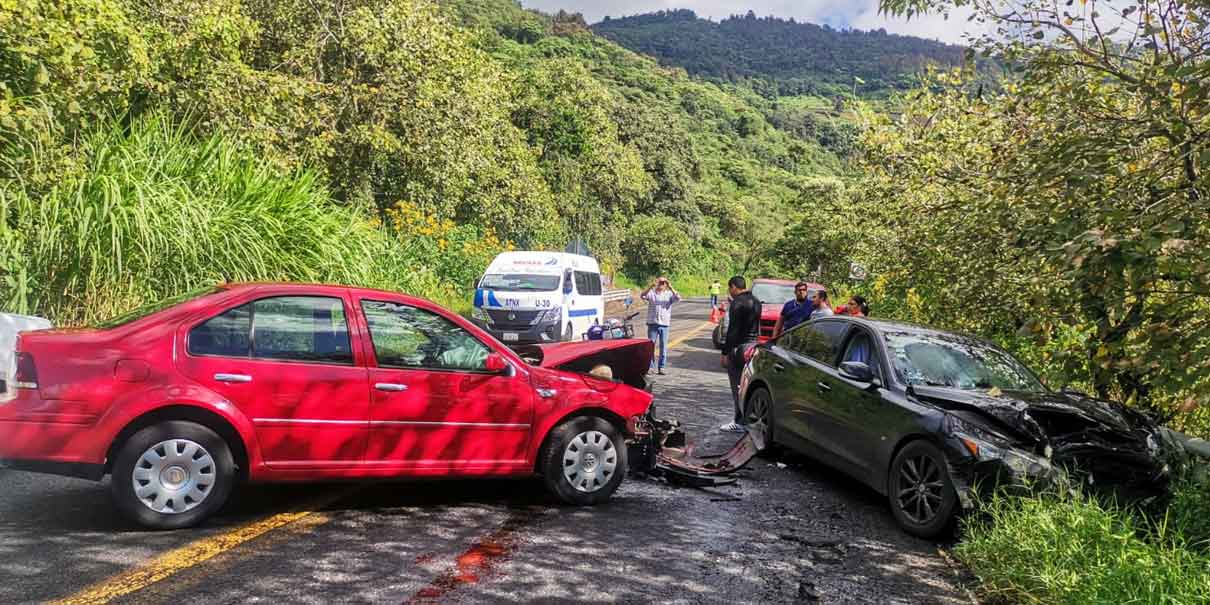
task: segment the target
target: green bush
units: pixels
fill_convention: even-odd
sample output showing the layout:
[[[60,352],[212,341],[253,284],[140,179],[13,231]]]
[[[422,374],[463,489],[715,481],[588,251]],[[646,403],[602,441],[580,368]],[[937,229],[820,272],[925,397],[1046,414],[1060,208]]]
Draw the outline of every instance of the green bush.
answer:
[[[2,296],[9,308],[45,315],[63,326],[95,322],[146,302],[219,281],[284,280],[365,285],[425,293],[438,290],[438,282],[419,257],[411,257],[370,218],[351,208],[336,205],[312,173],[281,174],[219,136],[198,140],[166,118],[153,114],[125,127],[97,130],[82,143],[79,151],[86,166],[82,176],[61,183],[40,197],[12,184],[0,191],[0,211],[5,219],[0,231],[0,259],[15,261],[6,266]]]
[[[1207,548],[1207,514],[1210,510],[1210,485],[1191,481],[1180,484],[1166,516],[1152,521],[1133,511],[1105,503],[1084,494],[1070,494],[1021,497],[994,494],[982,507],[980,516],[965,524],[963,540],[954,552],[978,576],[984,596],[990,600],[1029,603],[1204,603],[1210,600],[1210,552]]]

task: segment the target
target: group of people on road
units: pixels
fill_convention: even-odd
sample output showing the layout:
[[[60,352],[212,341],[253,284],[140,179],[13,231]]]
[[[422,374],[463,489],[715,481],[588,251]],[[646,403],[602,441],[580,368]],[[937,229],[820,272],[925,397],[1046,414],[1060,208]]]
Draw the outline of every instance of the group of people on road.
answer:
[[[730,304],[727,310],[727,327],[722,349],[721,364],[727,371],[735,409],[733,421],[719,428],[724,431],[743,432],[747,429],[739,391],[740,381],[747,353],[759,336],[762,302],[752,294],[744,277],[736,275],[729,280],[727,286]],[[858,295],[851,296],[845,304],[831,307],[826,289],[812,292],[809,283],[801,281],[794,286],[794,298],[783,305],[773,332],[774,337],[812,319],[834,315],[864,317],[869,314],[869,307],[865,299]],[[669,330],[671,325],[671,307],[682,299],[666,276],[656,278],[640,296],[648,305],[648,338],[656,344],[657,356],[652,359],[652,369],[661,375],[665,374]],[[711,309],[718,309],[722,286],[716,279],[709,288]]]

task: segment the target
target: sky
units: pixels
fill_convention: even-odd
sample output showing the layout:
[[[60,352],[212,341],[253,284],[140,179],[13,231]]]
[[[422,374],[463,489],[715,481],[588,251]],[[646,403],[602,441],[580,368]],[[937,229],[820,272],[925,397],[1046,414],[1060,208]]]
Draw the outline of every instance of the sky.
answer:
[[[768,15],[842,28],[851,28],[867,30],[884,28],[889,32],[935,39],[953,43],[964,43],[963,33],[972,27],[967,22],[968,11],[962,10],[952,12],[948,21],[940,15],[930,15],[909,20],[884,17],[878,13],[878,0],[593,0],[520,0],[524,6],[550,13],[561,9],[582,13],[588,22],[594,23],[606,16],[616,17],[683,8],[691,9],[700,17],[719,20],[734,14],[744,14],[750,9],[758,16]]]

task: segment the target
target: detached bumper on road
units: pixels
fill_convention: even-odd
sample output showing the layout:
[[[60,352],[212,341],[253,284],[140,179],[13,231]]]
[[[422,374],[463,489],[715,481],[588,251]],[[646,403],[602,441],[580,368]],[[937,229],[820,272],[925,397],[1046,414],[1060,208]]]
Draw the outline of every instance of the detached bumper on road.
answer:
[[[760,433],[751,430],[740,436],[732,447],[723,454],[699,454],[695,443],[690,442],[676,420],[664,420],[655,418],[653,409],[636,425],[635,434],[629,445],[628,457],[632,471],[666,478],[671,483],[704,487],[729,484],[735,482],[734,473],[744,467],[764,446]]]

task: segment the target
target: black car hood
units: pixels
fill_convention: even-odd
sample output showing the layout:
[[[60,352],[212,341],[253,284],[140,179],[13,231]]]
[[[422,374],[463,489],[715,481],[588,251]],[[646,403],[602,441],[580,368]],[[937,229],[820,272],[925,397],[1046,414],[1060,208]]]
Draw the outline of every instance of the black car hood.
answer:
[[[1047,392],[1037,393],[1009,391],[1003,392],[971,391],[939,387],[913,386],[913,392],[919,401],[947,410],[967,410],[991,420],[998,428],[1033,441],[1048,442],[1074,438],[1078,435],[1096,434],[1114,441],[1124,440],[1135,442],[1156,429],[1155,424],[1144,415],[1118,404],[1066,393]]]

